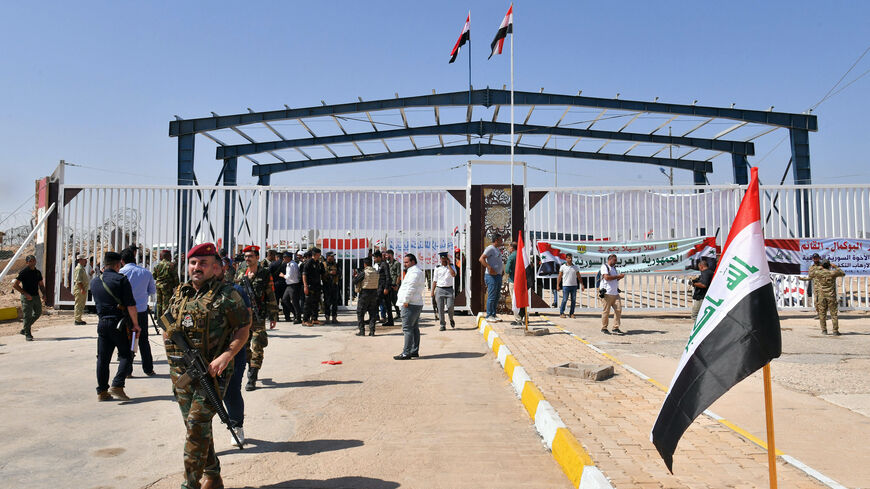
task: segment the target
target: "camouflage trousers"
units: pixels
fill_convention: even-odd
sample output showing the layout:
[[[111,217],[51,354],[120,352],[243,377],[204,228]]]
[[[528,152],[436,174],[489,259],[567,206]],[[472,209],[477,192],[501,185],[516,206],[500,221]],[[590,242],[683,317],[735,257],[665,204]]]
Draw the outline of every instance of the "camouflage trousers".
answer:
[[[170,300],[173,294],[173,290],[169,289],[163,289],[158,286],[156,290],[155,313],[155,317],[160,318],[165,311],[168,306],[169,306]]]
[[[20,297],[22,305],[23,321],[23,330],[26,336],[31,336],[31,327],[42,314],[42,303],[38,295],[32,296],[32,300],[27,300],[25,296],[21,295]]]
[[[188,385],[184,390],[175,386],[179,374],[173,370],[171,374],[173,385],[173,393],[180,407],[186,429],[186,435],[183,459],[184,465],[185,479],[181,487],[185,489],[199,489],[203,475],[214,476],[220,476],[220,464],[215,452],[212,429],[212,419],[216,413],[207,400],[195,391],[194,384]]]
[[[831,314],[832,327],[834,332],[838,332],[838,303],[837,298],[824,295],[817,295],[815,305],[819,320],[820,327],[823,332],[827,331],[826,317],[828,312]]]
[[[265,323],[252,325],[249,339],[247,343],[247,357],[249,360],[249,367],[258,369],[262,366],[264,355],[264,349],[268,344],[268,336],[265,327]]]

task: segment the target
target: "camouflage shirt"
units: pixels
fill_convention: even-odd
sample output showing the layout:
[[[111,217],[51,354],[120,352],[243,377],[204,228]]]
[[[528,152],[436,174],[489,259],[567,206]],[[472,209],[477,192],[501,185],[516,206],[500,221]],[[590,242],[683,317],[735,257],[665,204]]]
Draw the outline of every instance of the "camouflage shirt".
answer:
[[[190,281],[178,287],[171,299],[167,311],[162,317],[168,338],[177,330],[183,331],[192,345],[198,349],[207,363],[212,361],[227,349],[236,331],[248,324],[250,317],[243,299],[233,287],[217,279],[210,279],[197,291]],[[168,363],[174,374],[182,375],[184,367],[179,357],[184,353],[170,339],[165,340]],[[232,374],[232,368],[227,368],[218,380],[223,390]]]
[[[271,321],[277,321],[278,317],[278,306],[274,291],[274,284],[268,266],[264,266],[260,263],[253,277],[250,278],[250,284],[253,291],[253,295],[250,299],[256,303],[260,316],[258,324],[263,324],[268,317]],[[235,278],[235,283],[244,287],[245,278],[247,271],[247,267],[240,266]]]
[[[341,275],[341,271],[337,262],[329,263],[328,261],[324,261],[323,264],[325,268],[325,273],[323,277],[323,284],[326,286],[336,286],[340,284]]]
[[[389,262],[389,269],[393,286],[398,286],[401,281],[401,274],[402,264],[397,260],[394,259]]]
[[[168,290],[174,290],[179,284],[177,269],[177,263],[165,260],[161,260],[155,265],[153,275],[157,289]]]
[[[837,267],[832,265],[830,269],[825,269],[824,267],[813,265],[809,271],[809,277],[813,282],[814,291],[817,295],[832,298],[836,298],[836,278],[845,276],[845,273]]]

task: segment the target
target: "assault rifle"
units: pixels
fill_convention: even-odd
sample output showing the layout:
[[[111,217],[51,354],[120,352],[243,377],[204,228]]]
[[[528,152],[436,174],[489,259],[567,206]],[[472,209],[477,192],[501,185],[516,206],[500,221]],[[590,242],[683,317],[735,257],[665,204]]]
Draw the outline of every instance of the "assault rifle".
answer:
[[[259,309],[252,285],[247,275],[243,275],[243,280],[242,284],[246,293],[248,296],[251,303],[251,307],[253,314],[253,320],[255,323],[260,321],[261,317]]]
[[[154,312],[150,307],[147,310],[148,314],[151,319],[152,320],[155,331],[155,333],[159,336],[161,333],[158,327],[158,323]]]
[[[197,389],[208,401],[215,410],[221,422],[225,424],[231,433],[240,450],[244,448],[234,429],[237,423],[230,419],[228,414],[219,398],[212,376],[208,373],[208,366],[199,351],[192,347],[186,335],[180,331],[176,331],[171,336],[171,340],[184,352],[180,359],[186,368],[184,373],[176,382],[177,387],[184,388],[194,382]]]

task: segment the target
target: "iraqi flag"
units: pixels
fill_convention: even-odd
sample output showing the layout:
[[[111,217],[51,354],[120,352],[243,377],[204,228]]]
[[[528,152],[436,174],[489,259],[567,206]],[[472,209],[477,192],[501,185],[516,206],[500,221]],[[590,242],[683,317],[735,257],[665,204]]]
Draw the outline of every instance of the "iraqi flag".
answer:
[[[513,23],[512,3],[504,18],[494,39],[491,44],[492,51],[488,58],[488,59],[497,54],[501,54],[503,49],[503,44],[507,34],[512,33]]]
[[[449,63],[453,63],[456,59],[459,53],[460,49],[465,43],[470,41],[470,11],[469,13],[459,38],[453,48],[450,54],[450,58]]]
[[[800,242],[796,239],[765,239],[766,252],[769,269],[773,273],[792,275],[800,275]]]
[[[517,310],[529,307],[528,284],[528,276],[529,272],[528,259],[524,245],[522,231],[520,231],[518,238],[518,245],[515,269],[509,272],[513,274],[514,282],[512,297],[513,310]]]
[[[697,416],[704,411],[717,399],[739,382],[781,354],[781,334],[773,287],[770,278],[760,218],[757,168],[752,168],[750,183],[732,226],[713,278],[657,419],[651,432],[651,439],[664,461],[668,469],[672,471],[673,454],[682,435]]]
[[[538,277],[545,277],[557,274],[562,264],[564,264],[566,260],[564,254],[557,249],[553,247],[547,241],[538,241],[536,244],[541,260],[541,265],[538,271]]]

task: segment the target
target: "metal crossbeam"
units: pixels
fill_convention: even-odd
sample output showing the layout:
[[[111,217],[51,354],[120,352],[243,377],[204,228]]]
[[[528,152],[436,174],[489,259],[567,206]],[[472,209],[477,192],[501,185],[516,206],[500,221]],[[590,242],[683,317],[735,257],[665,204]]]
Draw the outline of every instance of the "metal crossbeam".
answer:
[[[421,156],[444,155],[510,155],[510,145],[498,145],[479,143],[461,145],[392,152],[388,153],[370,154],[363,156],[347,156],[306,161],[267,164],[253,167],[251,175],[258,176],[299,169],[348,163],[355,163],[368,161]],[[562,158],[575,158],[650,164],[659,166],[690,170],[695,172],[708,173],[712,172],[712,163],[705,161],[672,159],[602,153],[578,152],[573,151],[521,146],[515,148],[515,154],[526,155],[537,155],[554,156]]]
[[[295,148],[381,139],[434,135],[477,135],[481,137],[487,135],[510,134],[510,127],[509,123],[482,121],[477,121],[389,130],[387,131],[347,134],[300,139],[263,142],[248,144],[219,146],[216,150],[216,158],[221,159],[289,148]],[[592,130],[568,127],[517,124],[514,131],[520,134],[541,134],[609,140],[619,140],[640,143],[649,143],[695,147],[708,150],[751,155],[755,155],[754,144],[738,141],[709,139],[674,136]]]
[[[693,105],[602,98],[582,96],[516,91],[514,95],[514,105],[559,106],[589,107],[637,112],[660,113],[709,118],[721,118],[810,131],[818,131],[817,119],[814,115]],[[250,124],[308,117],[324,116],[415,107],[456,106],[468,106],[469,91],[438,94],[303,108],[238,114],[205,118],[169,121],[169,135],[173,137]],[[472,105],[492,106],[510,104],[510,91],[486,88],[472,91],[471,96]]]

